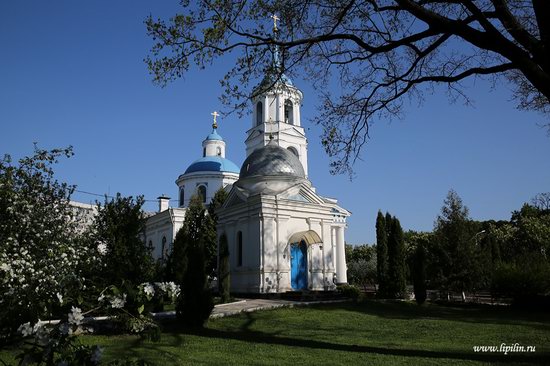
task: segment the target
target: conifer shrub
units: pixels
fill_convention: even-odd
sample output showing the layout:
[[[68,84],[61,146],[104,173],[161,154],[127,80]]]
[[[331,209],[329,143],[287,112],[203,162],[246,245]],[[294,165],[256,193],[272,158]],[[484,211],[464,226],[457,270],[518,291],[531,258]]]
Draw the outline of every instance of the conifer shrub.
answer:
[[[219,241],[219,268],[218,275],[219,291],[221,298],[221,302],[225,303],[230,301],[230,275],[229,256],[229,252],[227,238],[226,234],[222,234]]]
[[[201,197],[193,194],[186,215],[183,226],[177,236],[181,236],[177,244],[181,249],[185,248],[182,258],[185,258],[186,265],[184,275],[179,278],[182,280],[182,293],[176,304],[176,315],[178,320],[182,325],[190,327],[202,327],[208,318],[213,308],[213,299],[211,291],[208,287],[207,275],[207,270],[206,245],[205,241],[208,236],[204,235],[206,216],[206,212]]]
[[[427,297],[426,284],[426,257],[425,250],[423,245],[419,245],[416,249],[414,255],[413,276],[413,285],[415,298],[416,302],[420,305],[424,303]]]

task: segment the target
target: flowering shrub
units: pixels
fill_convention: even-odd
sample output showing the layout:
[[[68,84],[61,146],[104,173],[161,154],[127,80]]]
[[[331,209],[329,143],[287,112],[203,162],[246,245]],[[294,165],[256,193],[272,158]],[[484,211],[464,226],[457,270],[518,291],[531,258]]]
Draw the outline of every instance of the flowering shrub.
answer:
[[[122,331],[139,334],[143,337],[155,340],[160,337],[160,331],[156,323],[147,315],[145,309],[150,308],[155,301],[163,300],[167,298],[175,302],[181,291],[178,285],[172,282],[157,282],[153,283],[143,283],[138,286],[136,291],[132,291],[134,295],[130,296],[115,286],[110,286],[103,290],[97,300],[100,307],[107,313],[114,315]],[[127,300],[131,297],[131,301]]]
[[[67,320],[56,325],[52,325],[44,322],[38,322],[32,325],[28,322],[21,325],[18,329],[21,335],[27,339],[31,338],[27,343],[29,347],[24,350],[18,357],[23,365],[41,364],[50,365],[98,365],[101,359],[102,349],[97,346],[86,346],[81,344],[75,335],[90,330],[82,327],[84,317],[80,308],[72,307],[71,311],[68,315]]]
[[[25,339],[31,339],[28,343],[30,347],[25,349],[18,357],[25,365],[35,364],[40,365],[96,365],[100,363],[102,350],[99,346],[83,346],[75,335],[88,332],[93,332],[93,327],[84,325],[90,323],[80,308],[73,305],[65,320],[53,326],[51,323],[39,321],[35,323],[28,322],[19,326],[18,331]],[[170,297],[175,300],[180,292],[180,288],[172,282],[165,283],[144,283],[138,286],[138,292],[143,303],[139,306],[137,316],[127,309],[127,294],[120,292],[116,286],[110,286],[103,291],[98,298],[98,306],[87,313],[101,311],[111,313],[114,320],[124,325],[124,329],[129,332],[139,334],[152,340],[158,340],[160,333],[158,325],[148,316],[142,313],[147,302],[159,297]],[[132,365],[136,364],[145,365],[144,361],[135,362],[114,360],[110,365]]]
[[[85,287],[85,268],[94,267],[99,249],[88,241],[80,239],[69,201],[73,188],[54,180],[51,166],[57,162],[59,157],[72,155],[71,148],[48,151],[35,148],[35,156],[19,159],[19,165],[13,165],[10,156],[5,156],[0,162],[0,244],[0,333],[4,337],[12,335],[19,323],[26,322],[35,322],[40,318],[47,318]]]

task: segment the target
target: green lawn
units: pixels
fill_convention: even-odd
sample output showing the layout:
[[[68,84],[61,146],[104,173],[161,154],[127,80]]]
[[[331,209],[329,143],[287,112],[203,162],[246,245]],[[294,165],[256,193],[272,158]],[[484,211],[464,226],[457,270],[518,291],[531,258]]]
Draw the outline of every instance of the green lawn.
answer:
[[[83,338],[83,342],[104,345],[106,358],[138,357],[162,365],[184,365],[191,364],[234,365],[252,364],[256,365],[315,364],[340,365],[355,364],[416,365],[420,364],[441,365],[498,363],[503,364],[550,364],[550,314],[537,312],[517,311],[509,308],[471,307],[462,308],[433,305],[418,306],[412,303],[387,303],[369,301],[359,304],[347,303],[256,312],[209,321],[206,329],[194,332],[178,332],[167,326],[159,343],[141,341],[135,336],[88,336]],[[536,353],[474,353],[472,347],[476,345],[499,345],[503,343],[536,346]]]

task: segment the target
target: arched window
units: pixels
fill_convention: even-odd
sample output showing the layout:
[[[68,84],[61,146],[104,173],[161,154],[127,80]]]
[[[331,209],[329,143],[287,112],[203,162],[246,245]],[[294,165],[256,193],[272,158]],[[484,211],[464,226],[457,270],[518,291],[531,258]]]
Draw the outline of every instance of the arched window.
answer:
[[[165,236],[163,236],[162,241],[162,247],[161,258],[165,260],[168,254],[166,244],[167,240]]]
[[[183,207],[185,202],[184,187],[182,187],[180,188],[179,203],[179,207]]]
[[[206,186],[202,185],[198,187],[198,194],[199,194],[201,198],[203,203],[206,203]]]
[[[221,156],[222,155],[221,151],[221,147],[217,147],[217,156]]]
[[[262,102],[257,102],[256,107],[256,125],[260,125],[262,124],[264,119],[263,116],[263,106]]]
[[[203,148],[203,157],[207,156],[206,155],[206,148],[207,147]]]
[[[148,250],[152,253],[154,248],[153,245],[152,240],[149,240],[148,243]]]
[[[286,101],[285,99],[284,110],[285,122],[290,124],[294,124],[293,115],[293,103],[288,98]]]
[[[295,156],[299,157],[298,151],[295,149],[297,148],[295,148],[291,146],[292,147],[288,147],[287,149],[292,152]]]
[[[237,235],[237,266],[242,266],[243,262],[243,240],[242,233],[240,230]]]

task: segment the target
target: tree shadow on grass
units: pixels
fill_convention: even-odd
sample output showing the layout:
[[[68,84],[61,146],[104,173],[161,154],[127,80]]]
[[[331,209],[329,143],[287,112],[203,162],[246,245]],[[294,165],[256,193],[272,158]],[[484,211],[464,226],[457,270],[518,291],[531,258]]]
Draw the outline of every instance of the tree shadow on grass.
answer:
[[[465,352],[428,350],[424,349],[398,348],[365,345],[336,343],[329,340],[314,339],[315,335],[310,338],[297,338],[283,334],[283,331],[273,332],[266,332],[252,329],[259,317],[263,313],[245,313],[240,315],[243,319],[231,329],[215,329],[211,328],[195,329],[190,329],[183,331],[172,322],[164,325],[163,337],[159,343],[145,342],[139,339],[133,340],[129,343],[115,344],[111,352],[118,357],[137,358],[143,358],[151,362],[174,363],[183,361],[180,354],[175,349],[186,348],[186,336],[191,336],[210,339],[231,340],[253,344],[260,344],[346,352],[362,354],[383,355],[410,358],[410,363],[415,364],[424,358],[433,360],[444,359],[460,361],[477,361],[491,363],[512,364],[510,363],[550,364],[550,355],[546,353],[510,353],[506,355],[499,353],[476,353],[471,350]],[[338,334],[338,329],[334,329],[334,334]],[[323,306],[321,310],[327,310]],[[344,309],[348,308],[347,304]]]
[[[107,347],[108,352],[113,359],[124,360],[144,360],[155,364],[161,359],[163,363],[170,362],[167,364],[179,364],[181,361],[181,356],[175,351],[170,351],[169,348],[175,348],[185,347],[185,335],[180,333],[171,332],[170,337],[161,337],[160,341],[154,342],[145,340],[137,336],[127,342],[114,342]]]
[[[270,334],[258,331],[247,330],[233,331],[228,331],[205,328],[186,332],[196,336],[211,338],[228,339],[251,343],[305,348],[371,354],[417,358],[446,359],[456,360],[490,362],[509,363],[523,363],[548,364],[550,357],[548,354],[516,354],[476,353],[472,351],[467,353],[423,350],[390,348],[362,345],[333,343],[329,342],[310,339],[300,339]]]
[[[449,305],[427,304],[420,306],[414,303],[402,301],[369,300],[364,302],[356,303],[351,302],[338,304],[316,305],[312,307],[326,311],[343,310],[352,311],[384,318],[393,319],[417,319],[421,318],[434,319],[473,323],[480,323],[505,325],[518,325],[527,326],[542,330],[550,333],[550,313],[541,311],[532,311],[501,306],[481,305],[471,305],[463,306]]]

